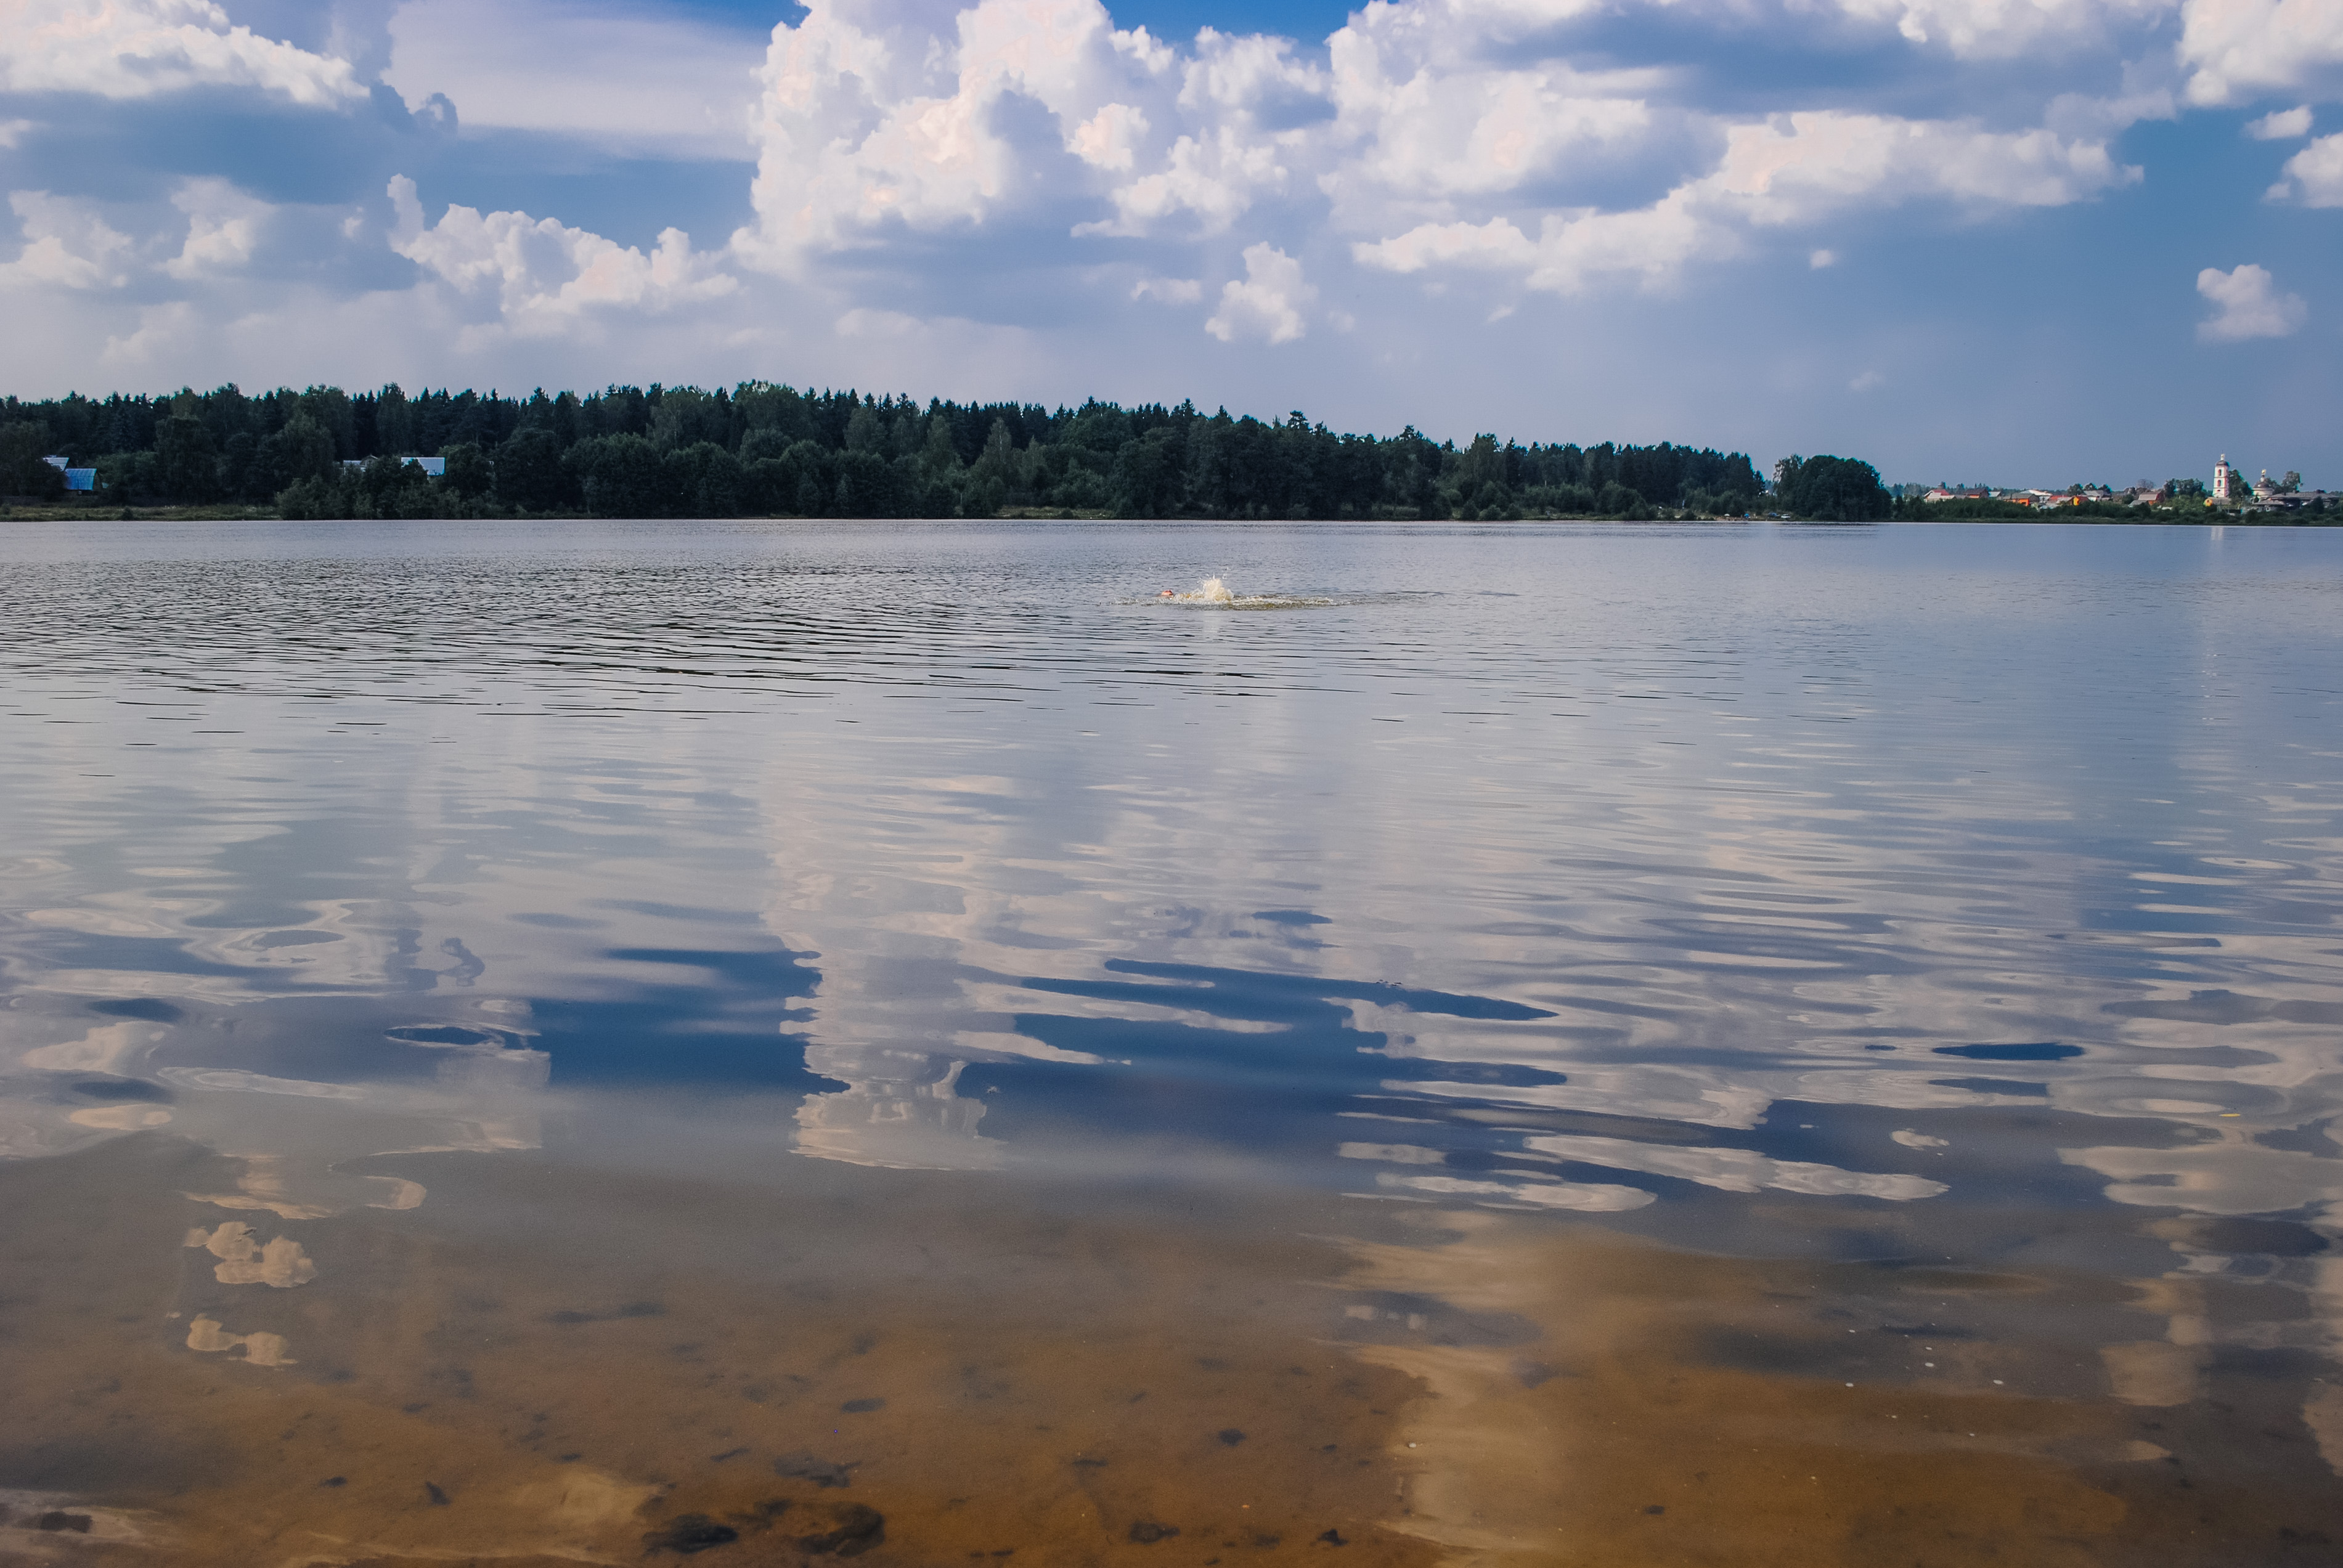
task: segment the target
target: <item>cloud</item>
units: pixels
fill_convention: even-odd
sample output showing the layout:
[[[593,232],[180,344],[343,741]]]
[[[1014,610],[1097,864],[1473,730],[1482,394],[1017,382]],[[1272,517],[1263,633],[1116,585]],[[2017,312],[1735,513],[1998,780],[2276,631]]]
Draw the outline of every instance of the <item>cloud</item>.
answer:
[[[2180,0],[1839,0],[1840,10],[1850,17],[1890,23],[1903,37],[1916,44],[1937,45],[1961,59],[2007,59],[2060,46],[2105,42],[2113,33],[2153,21],[2179,8]]]
[[[2308,105],[2288,110],[2274,112],[2248,124],[2244,130],[2249,137],[2258,140],[2281,140],[2299,138],[2308,135],[2313,124],[2313,111]]]
[[[1363,264],[1404,273],[1444,264],[1526,271],[1531,287],[1574,294],[1607,276],[1634,276],[1653,286],[1668,280],[1692,260],[1722,260],[1743,251],[1753,230],[1809,224],[1841,211],[1927,200],[1967,209],[2066,205],[2141,178],[2140,169],[2117,165],[2102,142],[2063,140],[2048,131],[1990,132],[1970,125],[1815,111],[1733,126],[1716,167],[1640,210],[1609,213],[1585,209],[1545,215],[1534,242],[1510,220],[1424,226],[1388,240],[1357,245],[1353,252]]]
[[[1042,215],[1061,203],[1108,210],[1070,227],[1074,238],[1137,237],[1173,226],[1190,233],[1222,233],[1262,197],[1299,189],[1293,164],[1324,115],[1325,74],[1292,58],[1291,40],[1202,32],[1186,58],[1141,28],[1118,30],[1099,0],[983,0],[954,15],[951,33],[916,25],[875,0],[816,0],[800,24],[775,27],[758,110],[759,172],[751,192],[759,220],[735,236],[735,248],[753,264],[789,272],[812,256],[899,229],[932,232],[1004,223],[1050,223]]]
[[[1248,275],[1244,282],[1232,281],[1223,286],[1218,311],[1205,322],[1207,331],[1225,343],[1259,336],[1272,346],[1299,340],[1307,331],[1302,311],[1315,299],[1317,289],[1305,282],[1301,263],[1268,243],[1249,246],[1242,254]]]
[[[2217,314],[2197,326],[2198,339],[2207,342],[2233,342],[2257,338],[2289,337],[2307,322],[2308,307],[2298,296],[2276,294],[2273,276],[2260,266],[2243,264],[2226,274],[2213,267],[2201,270],[2197,278],[2197,291],[2217,307]]]
[[[1433,203],[1449,217],[1455,197],[1511,191],[1561,172],[1569,162],[1631,156],[1654,133],[1660,118],[1645,96],[1665,80],[1654,70],[1584,74],[1561,58],[1539,58],[1536,50],[1491,48],[1492,15],[1455,0],[1421,0],[1416,5],[1365,6],[1328,40],[1333,123],[1327,139],[1332,156],[1321,182],[1340,207],[1373,223],[1377,201]]]
[[[2343,133],[2319,138],[2300,150],[2281,167],[2282,179],[2267,193],[2271,199],[2298,198],[2307,206],[2317,207],[2343,207]]]
[[[2220,106],[2263,92],[2285,90],[2312,83],[2343,64],[2343,7],[2329,0],[2187,0],[2177,58],[2190,72],[2186,93],[2191,103]]]
[[[758,35],[669,15],[637,15],[604,6],[552,0],[506,0],[491,6],[475,0],[407,0],[389,20],[394,54],[383,78],[418,113],[437,95],[451,100],[464,126],[545,132],[629,154],[747,160],[754,152],[749,138]]]
[[[735,249],[750,262],[781,271],[883,224],[930,230],[980,222],[1032,196],[1026,165],[1042,150],[1020,146],[998,120],[1011,96],[1042,106],[1059,126],[1058,149],[1081,175],[1132,166],[1150,125],[1147,100],[1167,108],[1160,83],[1171,55],[1142,33],[1118,34],[1098,0],[987,0],[957,14],[950,39],[871,0],[815,0],[799,25],[776,25],[763,71],[755,132],[760,157],[751,193],[759,222],[735,235]]]
[[[1443,436],[1502,422],[1533,393],[1558,430],[1795,446],[1816,420],[1888,460],[1947,423],[1913,419],[2040,334],[2153,278],[2150,203],[2107,200],[2082,251],[2037,246],[2033,214],[2121,192],[2156,165],[2222,156],[2247,120],[2286,166],[2276,199],[2343,206],[2343,143],[2308,139],[2339,79],[2324,0],[1413,0],[1362,2],[1329,35],[1294,39],[1209,29],[1167,41],[1094,0],[817,0],[780,27],[745,31],[746,7],[639,0],[0,0],[1,266],[21,393],[103,376],[128,385],[267,378],[577,383],[788,374],[973,397],[1195,396],[1295,407],[1365,428],[1437,421]],[[2007,236],[1930,291],[1831,290],[1848,335],[1839,352],[1788,361],[1756,346],[1817,305],[1797,263],[1891,277],[1950,229],[1991,224]],[[2186,437],[2187,413],[2140,390],[2082,414],[2133,467]],[[1688,354],[1753,371],[1780,394],[1749,400],[1665,380]],[[2012,401],[1962,437],[2015,451],[2058,436]],[[1554,343],[1626,367],[1600,391],[1549,390]],[[1869,398],[1849,396],[1850,377],[1922,353],[1945,373]],[[2215,340],[2289,307],[2275,287],[2262,314],[2204,307]],[[2125,139],[2137,121],[2161,116],[2171,131]]]
[[[427,227],[414,181],[399,175],[387,187],[397,218],[390,241],[393,249],[432,272],[464,296],[494,297],[502,324],[522,337],[565,331],[583,314],[598,307],[628,307],[653,310],[726,294],[737,287],[737,280],[691,251],[688,236],[677,229],[664,230],[651,256],[586,231],[510,210],[483,214],[470,206],[450,206],[437,225]]]
[[[1182,136],[1173,144],[1164,167],[1114,189],[1111,194],[1116,218],[1078,225],[1073,231],[1077,236],[1145,235],[1168,220],[1186,216],[1206,235],[1222,233],[1262,196],[1288,187],[1290,172],[1274,146],[1248,139],[1241,128],[1224,126],[1193,136]]]
[[[1486,63],[1485,17],[1456,34],[1426,26],[1442,2],[1370,6],[1331,39],[1326,65],[1301,55],[1292,39],[1201,30],[1190,48],[1173,49],[1140,28],[1118,30],[1099,0],[984,0],[955,15],[949,33],[875,0],[814,0],[802,22],[775,28],[759,106],[758,224],[736,238],[742,254],[780,271],[897,227],[927,232],[1015,220],[1062,202],[1097,212],[1070,227],[1081,240],[1222,234],[1263,203],[1315,205],[1322,197],[1376,218],[1395,199],[1449,210],[1457,196],[1516,189],[1589,148],[1633,145],[1649,129],[1653,113],[1627,89],[1659,78],[1652,72],[1584,79],[1560,64],[1510,70]],[[1042,110],[1048,128],[1013,125],[1020,104]]]
[[[189,217],[189,230],[179,255],[163,266],[174,277],[189,278],[206,274],[238,271],[252,260],[273,207],[220,178],[206,177],[186,181],[172,197],[172,204]]]
[[[1685,103],[1684,84],[1654,67],[1582,67],[1546,30],[1588,14],[1580,4],[1418,0],[1365,5],[1327,40],[1322,65],[1283,38],[1201,31],[1185,49],[1116,27],[1099,0],[984,0],[960,11],[908,9],[891,0],[813,0],[802,22],[774,28],[758,108],[757,221],[733,235],[733,253],[749,266],[810,281],[829,259],[880,258],[910,236],[994,236],[1032,267],[1111,241],[1144,241],[1153,256],[1246,226],[1320,229],[1354,236],[1351,261],[1401,274],[1452,266],[1523,272],[1533,287],[1566,294],[1620,278],[1651,286],[1673,282],[1694,261],[1726,261],[1748,250],[1753,234],[1899,204],[1932,202],[1956,217],[2080,201],[2142,177],[2111,156],[2107,137],[2167,97],[2136,94],[2122,112],[2066,113],[2083,133],[1809,107],[1729,119]],[[2044,0],[2077,35],[2169,8],[2163,0]],[[1645,182],[1639,200],[1588,205],[1560,194],[1592,169],[1616,168]],[[1964,18],[1956,35],[1982,41],[2004,10],[1981,3],[1934,5],[1929,16]],[[1216,337],[1252,332],[1252,281],[1212,317]]]
[[[1146,116],[1139,108],[1121,103],[1109,103],[1077,128],[1070,141],[1070,148],[1085,162],[1101,169],[1120,172],[1131,170],[1135,161],[1135,147],[1143,140],[1150,127]]]
[[[1966,122],[1918,120],[1815,110],[1732,127],[1724,161],[1703,184],[1708,196],[1740,204],[1753,223],[1796,224],[1855,203],[1934,200],[1975,207],[2064,206],[2141,179],[2142,170],[2116,164],[2103,142],[2063,139],[2046,129],[1996,133]]]
[[[0,284],[45,285],[77,290],[119,288],[129,281],[134,248],[131,239],[110,226],[90,203],[38,191],[11,192],[8,201],[22,226],[26,241],[16,261],[0,265]]]
[[[0,0],[0,91],[85,93],[115,99],[139,98],[204,85],[256,89],[309,106],[341,104],[363,97],[365,91],[349,62],[257,35],[246,26],[232,25],[223,8],[208,0]]]
[[[1162,277],[1144,277],[1133,286],[1131,295],[1131,299],[1152,298],[1168,304],[1192,304],[1201,302],[1202,296],[1202,280]]]

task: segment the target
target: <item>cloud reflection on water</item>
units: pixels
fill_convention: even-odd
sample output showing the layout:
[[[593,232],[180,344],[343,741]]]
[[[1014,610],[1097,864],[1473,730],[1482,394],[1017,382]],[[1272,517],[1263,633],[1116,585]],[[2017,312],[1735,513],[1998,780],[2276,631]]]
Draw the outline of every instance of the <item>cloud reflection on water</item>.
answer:
[[[2328,758],[2299,741],[2331,716],[2334,635],[2312,554],[2233,571],[2152,533],[2040,560],[2036,535],[1232,530],[1202,536],[1251,581],[1349,596],[1307,617],[1161,617],[1123,601],[1204,546],[1183,531],[739,528],[413,544],[294,535],[287,558],[133,563],[109,591],[29,562],[25,597],[78,609],[55,646],[0,645],[26,713],[2,769],[39,853],[11,862],[1,946],[0,1149],[33,1156],[153,1131],[236,1157],[239,1178],[188,1195],[230,1222],[307,1224],[426,1202],[425,1182],[375,1168],[397,1151],[519,1155],[558,1141],[568,1107],[728,1118],[838,1165],[1100,1181],[1227,1178],[1430,1205],[1562,1211],[1752,1252],[2057,1251],[2048,1215],[2088,1210],[2188,1278],[2126,1275],[2167,1330],[2107,1363],[2117,1398],[2200,1387],[2220,1347],[2334,1354],[2338,1293],[2326,1262],[2271,1270],[2308,1327],[2203,1293],[2264,1254],[2145,1231],[2175,1217],[2279,1217],[2320,1240],[2338,1231],[2335,909],[2343,877]],[[251,572],[279,572],[333,647],[202,613]],[[236,739],[145,749],[154,691],[176,691]],[[1498,574],[1523,598],[1460,602]]]

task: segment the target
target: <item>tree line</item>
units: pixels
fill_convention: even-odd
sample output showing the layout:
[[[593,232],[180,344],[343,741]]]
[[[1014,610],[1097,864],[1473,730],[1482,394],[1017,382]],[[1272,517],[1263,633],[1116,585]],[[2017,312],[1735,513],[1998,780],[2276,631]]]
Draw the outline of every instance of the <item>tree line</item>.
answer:
[[[810,391],[758,380],[726,388],[612,387],[592,393],[350,392],[328,386],[247,396],[231,384],[206,393],[0,401],[0,494],[54,497],[63,479],[40,458],[52,453],[96,469],[106,505],[247,506],[294,518],[545,517],[992,517],[1021,510],[1056,510],[1137,518],[1518,518],[1527,517],[1742,516],[1755,509],[1845,519],[1888,517],[1894,504],[1869,463],[1830,457],[1785,459],[1771,492],[1746,455],[1664,442],[1655,445],[1434,441],[1411,427],[1392,437],[1335,433],[1295,412],[1281,422],[1151,403],[1131,408],[1092,399],[1075,408]],[[429,478],[406,457],[442,457],[445,477]]]

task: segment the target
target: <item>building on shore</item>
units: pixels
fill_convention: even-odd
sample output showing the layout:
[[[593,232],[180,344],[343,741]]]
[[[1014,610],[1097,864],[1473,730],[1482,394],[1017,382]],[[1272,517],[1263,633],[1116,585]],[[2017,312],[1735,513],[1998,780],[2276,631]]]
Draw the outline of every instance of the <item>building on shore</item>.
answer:
[[[395,459],[404,465],[418,467],[428,478],[442,478],[445,474],[445,457],[407,456]],[[346,469],[364,470],[373,458],[342,459],[342,465]]]
[[[2248,514],[2266,514],[2305,512],[2321,514],[2343,508],[2343,492],[2297,489],[2293,491],[2278,490],[2266,497],[2258,496],[2241,510]]]
[[[69,466],[69,459],[64,456],[53,455],[43,458],[48,465],[61,471],[65,477],[65,488],[69,493],[94,493],[96,487],[96,470],[94,467],[79,467]]]
[[[2237,494],[2241,478],[2239,472],[2229,464],[2225,452],[2220,457],[2214,470],[2212,495],[2216,501],[2229,502],[2240,498]]]

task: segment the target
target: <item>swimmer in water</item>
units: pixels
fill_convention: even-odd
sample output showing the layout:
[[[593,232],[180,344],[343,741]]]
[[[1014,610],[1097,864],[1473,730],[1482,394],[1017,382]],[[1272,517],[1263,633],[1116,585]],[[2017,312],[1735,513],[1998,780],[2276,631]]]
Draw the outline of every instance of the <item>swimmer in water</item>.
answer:
[[[1177,602],[1223,605],[1234,602],[1236,598],[1219,578],[1206,578],[1194,591],[1188,592],[1168,589],[1159,591],[1159,598]]]

